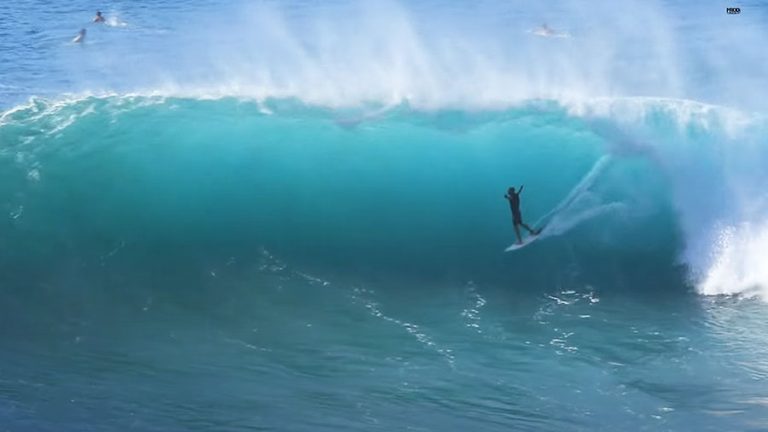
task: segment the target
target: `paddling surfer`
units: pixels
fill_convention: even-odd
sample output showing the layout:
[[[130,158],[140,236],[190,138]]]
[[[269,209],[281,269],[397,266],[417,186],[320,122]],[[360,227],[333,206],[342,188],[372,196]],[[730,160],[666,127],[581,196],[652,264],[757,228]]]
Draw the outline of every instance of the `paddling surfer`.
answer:
[[[74,43],[82,43],[84,40],[86,35],[86,31],[85,29],[81,29],[78,33],[76,37],[71,41]]]

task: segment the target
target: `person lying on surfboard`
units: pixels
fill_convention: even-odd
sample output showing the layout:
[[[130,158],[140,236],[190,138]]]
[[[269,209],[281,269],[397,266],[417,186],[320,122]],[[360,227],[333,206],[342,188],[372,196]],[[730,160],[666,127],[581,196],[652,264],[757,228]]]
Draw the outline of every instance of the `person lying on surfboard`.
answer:
[[[534,230],[525,223],[523,222],[520,207],[520,194],[523,191],[524,185],[521,185],[517,193],[514,187],[509,187],[506,195],[504,196],[509,202],[513,218],[513,224],[516,236],[519,244],[522,244],[522,240],[519,227],[523,226],[531,235],[535,235],[539,234],[541,230]]]
[[[71,41],[74,43],[82,43],[84,40],[86,35],[86,31],[85,29],[81,29],[78,33],[76,37]]]

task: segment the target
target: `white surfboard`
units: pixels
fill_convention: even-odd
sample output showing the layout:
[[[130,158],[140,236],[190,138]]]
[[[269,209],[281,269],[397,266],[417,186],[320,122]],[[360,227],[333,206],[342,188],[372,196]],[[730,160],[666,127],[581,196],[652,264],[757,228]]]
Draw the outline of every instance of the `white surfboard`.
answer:
[[[528,236],[523,243],[515,243],[511,245],[505,249],[505,252],[508,252],[518,250],[523,248],[536,241],[540,236],[536,235],[538,236]]]
[[[505,252],[508,252],[518,250],[532,243],[538,239],[542,237],[541,234],[544,228],[543,226],[537,230],[537,235],[528,235],[522,244],[518,243],[514,243],[505,249]]]

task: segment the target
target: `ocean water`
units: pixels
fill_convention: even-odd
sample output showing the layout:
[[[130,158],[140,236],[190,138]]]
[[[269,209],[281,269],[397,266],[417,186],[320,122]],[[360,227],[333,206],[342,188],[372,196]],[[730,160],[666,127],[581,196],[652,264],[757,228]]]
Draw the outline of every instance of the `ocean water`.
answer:
[[[480,1],[331,1],[111,1],[107,6],[81,0],[58,4],[28,0],[0,8],[0,431],[587,431],[768,431],[768,99],[768,2],[711,5],[688,1],[550,2],[538,4]],[[521,184],[524,219],[545,229],[535,243],[507,252],[515,240],[505,190]],[[544,22],[556,32],[547,38],[535,30]],[[71,43],[80,27],[88,31],[83,44]],[[88,23],[100,7],[108,23]],[[740,6],[741,15],[725,14],[729,6]]]

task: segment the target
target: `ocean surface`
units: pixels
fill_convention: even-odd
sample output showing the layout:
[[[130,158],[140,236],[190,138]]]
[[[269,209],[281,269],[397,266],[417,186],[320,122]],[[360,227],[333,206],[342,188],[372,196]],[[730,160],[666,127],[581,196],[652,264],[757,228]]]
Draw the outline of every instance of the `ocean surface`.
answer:
[[[313,1],[114,0],[109,2],[24,0],[4,3],[0,11],[0,431],[768,431],[768,24],[768,2],[622,1]],[[544,230],[535,243],[507,252],[515,240],[505,189],[522,184],[523,219]],[[87,31],[83,44],[71,42],[81,27]],[[108,22],[90,23],[99,7]]]

